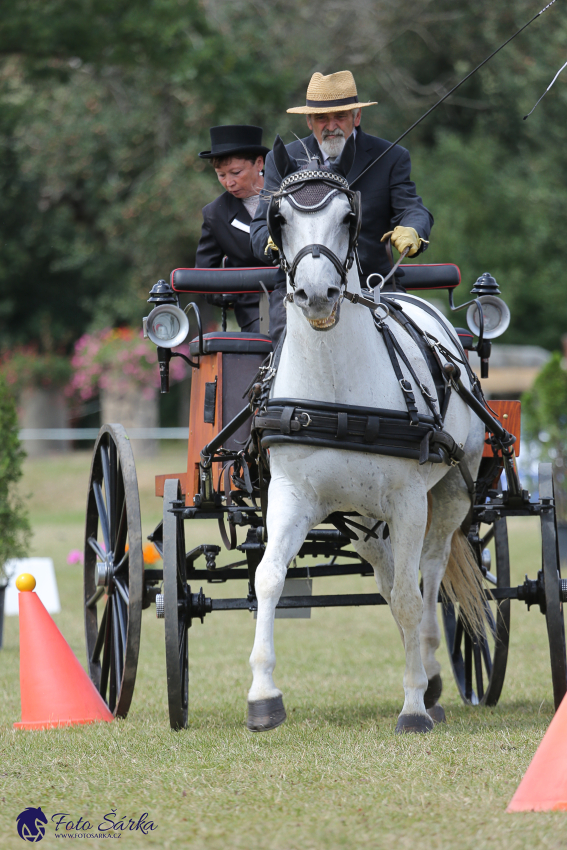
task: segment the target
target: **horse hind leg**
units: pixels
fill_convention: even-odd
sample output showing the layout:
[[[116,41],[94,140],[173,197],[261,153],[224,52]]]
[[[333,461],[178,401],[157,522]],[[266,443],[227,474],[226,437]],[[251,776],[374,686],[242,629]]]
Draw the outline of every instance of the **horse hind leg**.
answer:
[[[248,711],[247,728],[253,732],[267,731],[275,728],[285,721],[286,717],[282,693],[275,685],[273,677],[276,661],[274,645],[274,626],[275,610],[282,592],[288,565],[297,554],[309,530],[325,518],[314,513],[313,505],[304,500],[298,499],[296,492],[293,499],[286,499],[286,488],[280,488],[276,480],[270,486],[270,501],[268,511],[268,541],[264,556],[257,569],[255,579],[255,587],[258,605],[255,639],[250,658],[253,680],[248,695]]]
[[[420,563],[420,568],[423,581],[423,602],[424,606],[420,632],[420,639],[422,658],[428,679],[428,684],[424,697],[425,706],[429,714],[436,723],[445,721],[445,712],[439,702],[442,692],[441,666],[435,655],[440,645],[441,635],[437,614],[439,591],[447,566],[451,552],[453,533],[458,529],[465,518],[470,507],[470,500],[459,471],[454,468],[428,494],[431,523],[424,541]]]

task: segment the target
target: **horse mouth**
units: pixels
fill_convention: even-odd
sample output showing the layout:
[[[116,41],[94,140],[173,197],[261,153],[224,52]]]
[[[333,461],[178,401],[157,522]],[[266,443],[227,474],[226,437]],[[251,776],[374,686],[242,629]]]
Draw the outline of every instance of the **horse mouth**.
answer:
[[[339,319],[339,302],[337,301],[333,307],[331,314],[327,318],[321,319],[313,319],[307,318],[312,328],[319,331],[325,331],[329,330],[336,325]]]

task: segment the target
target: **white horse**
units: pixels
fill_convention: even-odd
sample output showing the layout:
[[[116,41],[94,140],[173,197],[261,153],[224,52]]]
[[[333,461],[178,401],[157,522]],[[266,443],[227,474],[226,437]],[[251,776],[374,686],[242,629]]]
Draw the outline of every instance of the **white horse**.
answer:
[[[445,715],[437,702],[441,691],[440,664],[434,656],[441,640],[436,611],[439,590],[450,556],[453,538],[470,509],[470,498],[458,467],[428,462],[420,466],[418,460],[296,444],[273,445],[269,451],[270,475],[267,518],[267,547],[254,580],[258,604],[255,640],[250,658],[253,680],[248,696],[248,729],[261,732],[278,726],[286,717],[281,693],[272,679],[276,661],[273,638],[274,616],[289,565],[298,552],[308,532],[334,512],[358,512],[363,519],[356,519],[371,529],[380,519],[388,524],[391,538],[354,542],[355,548],[373,566],[378,589],[387,601],[401,634],[406,658],[404,679],[405,700],[396,727],[396,732],[428,732]],[[295,269],[295,290],[288,281],[287,332],[271,397],[312,400],[401,411],[406,409],[403,392],[394,373],[382,335],[376,329],[369,309],[342,299],[340,274],[326,255],[306,254]],[[349,197],[339,191],[320,212],[300,212],[284,197],[280,204],[283,250],[289,263],[306,244],[323,244],[343,261],[349,248]],[[452,393],[443,427],[465,451],[465,458],[474,479],[478,470],[486,428],[456,393]],[[415,298],[415,305],[404,302],[403,310],[457,356],[460,352],[451,331],[418,306],[422,299]],[[431,375],[416,343],[393,320],[386,320],[422,383],[431,386]],[[350,293],[361,293],[356,265],[349,270],[347,286]],[[294,160],[285,164],[282,144],[278,151],[280,174],[297,170]],[[417,386],[412,386],[420,413],[430,413]],[[429,494],[431,525],[426,536]],[[404,378],[415,384],[404,364]],[[423,580],[423,597],[419,585],[419,570]],[[484,605],[478,592],[478,611]],[[423,699],[426,689],[429,714]]]

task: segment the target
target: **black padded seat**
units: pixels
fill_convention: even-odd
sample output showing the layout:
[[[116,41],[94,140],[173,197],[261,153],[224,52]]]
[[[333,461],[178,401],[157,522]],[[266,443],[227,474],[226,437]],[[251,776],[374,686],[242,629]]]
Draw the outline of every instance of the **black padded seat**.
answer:
[[[269,336],[260,333],[215,331],[203,335],[203,349],[205,354],[220,352],[227,353],[250,354],[269,354],[272,350],[272,342]],[[197,356],[199,352],[199,338],[191,340],[190,351],[191,356]]]
[[[473,350],[473,345],[474,337],[471,331],[461,328],[455,328],[455,332],[456,331],[462,345],[465,350]]]
[[[179,268],[172,271],[170,276],[172,289],[177,292],[183,292],[197,294],[229,294],[260,293],[264,292],[264,286],[270,293],[279,281],[285,281],[285,276],[279,267],[270,267],[265,266],[254,268],[229,268],[221,269]]]

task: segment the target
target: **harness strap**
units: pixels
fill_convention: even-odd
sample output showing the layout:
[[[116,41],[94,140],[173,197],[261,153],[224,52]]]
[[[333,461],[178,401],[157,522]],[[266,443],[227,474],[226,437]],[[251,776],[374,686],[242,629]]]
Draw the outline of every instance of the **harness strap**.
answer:
[[[339,259],[330,249],[321,244],[311,244],[303,247],[295,256],[288,270],[291,285],[295,288],[295,274],[300,261],[306,256],[312,255],[314,259],[318,259],[322,255],[331,261],[341,278],[341,284],[345,282],[347,272],[351,264],[348,256],[344,265]]]

